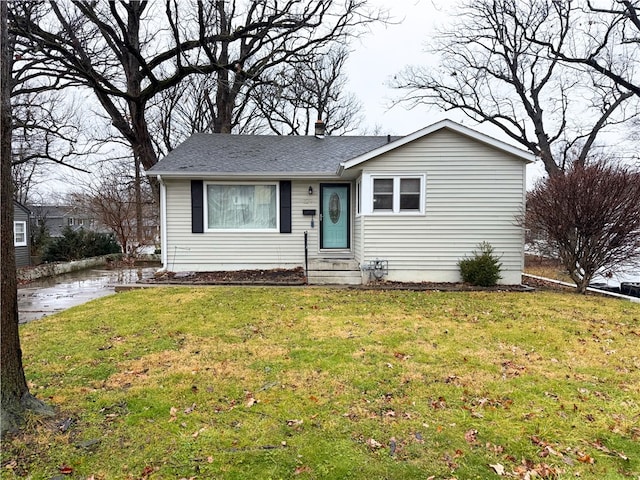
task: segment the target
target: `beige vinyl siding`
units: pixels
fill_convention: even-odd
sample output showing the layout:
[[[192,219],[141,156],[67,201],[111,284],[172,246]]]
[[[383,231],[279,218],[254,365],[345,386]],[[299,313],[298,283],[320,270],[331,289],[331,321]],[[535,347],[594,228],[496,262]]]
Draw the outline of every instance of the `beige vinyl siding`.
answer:
[[[292,268],[304,266],[304,231],[309,232],[309,257],[314,258],[318,251],[317,246],[318,216],[314,218],[315,228],[310,228],[311,218],[302,214],[303,209],[318,209],[318,182],[292,182],[292,233],[266,232],[226,232],[220,231],[191,234],[191,199],[190,180],[164,179],[166,190],[166,213],[167,217],[166,246],[166,269],[170,271],[204,271],[250,269]],[[312,184],[315,193],[310,197],[307,189]]]
[[[389,261],[389,279],[411,281],[419,280],[452,282],[460,280],[457,262],[466,255],[470,255],[480,242],[486,241],[492,244],[503,265],[503,284],[520,283],[523,258],[523,232],[517,221],[524,208],[525,162],[508,154],[448,130],[441,130],[362,164],[363,179],[370,175],[425,175],[425,215],[375,214],[362,215],[363,241],[360,254],[363,262],[375,259],[384,259]]]
[[[356,215],[352,224],[353,226],[352,239],[353,237],[353,246],[352,250],[354,254],[354,260],[360,264],[362,260],[361,256],[363,240],[362,237],[363,228],[362,227],[362,216]]]

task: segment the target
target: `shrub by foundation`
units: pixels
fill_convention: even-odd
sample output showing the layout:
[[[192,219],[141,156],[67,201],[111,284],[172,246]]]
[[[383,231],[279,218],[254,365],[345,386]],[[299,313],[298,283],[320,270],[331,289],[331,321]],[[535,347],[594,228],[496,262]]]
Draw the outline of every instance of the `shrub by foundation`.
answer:
[[[474,250],[472,258],[465,258],[459,261],[458,264],[464,282],[479,286],[487,287],[496,285],[498,281],[501,277],[500,272],[502,265],[499,261],[499,258],[495,256],[493,247],[487,242],[483,242],[479,244],[479,252]]]

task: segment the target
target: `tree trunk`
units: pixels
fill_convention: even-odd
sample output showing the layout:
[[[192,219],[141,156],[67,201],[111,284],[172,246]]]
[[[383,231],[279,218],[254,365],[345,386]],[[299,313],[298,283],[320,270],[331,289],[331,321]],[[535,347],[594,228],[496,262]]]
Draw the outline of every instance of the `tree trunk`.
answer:
[[[0,328],[2,333],[0,337],[0,435],[19,429],[26,409],[42,412],[49,411],[46,406],[30,395],[23,368],[19,334],[17,284],[13,221],[13,189],[11,171],[11,107],[10,103],[12,54],[11,49],[5,47],[8,43],[7,16],[7,2],[0,2],[0,19],[1,24],[0,43],[3,47],[0,78],[1,83],[0,91],[0,220]]]
[[[136,237],[138,248],[143,242],[143,221],[142,206],[141,183],[140,161],[137,155],[134,155],[135,167],[135,196],[136,224]]]

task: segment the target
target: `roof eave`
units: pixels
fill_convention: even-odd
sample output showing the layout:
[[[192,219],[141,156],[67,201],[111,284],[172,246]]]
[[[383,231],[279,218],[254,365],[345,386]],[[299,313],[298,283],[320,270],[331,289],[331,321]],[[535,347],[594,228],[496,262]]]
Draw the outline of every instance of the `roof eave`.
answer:
[[[268,172],[224,172],[186,171],[174,172],[176,171],[157,171],[153,170],[148,173],[165,178],[172,178],[181,179],[192,178],[231,179],[280,179],[285,178],[298,179],[307,179],[335,177],[335,172]]]

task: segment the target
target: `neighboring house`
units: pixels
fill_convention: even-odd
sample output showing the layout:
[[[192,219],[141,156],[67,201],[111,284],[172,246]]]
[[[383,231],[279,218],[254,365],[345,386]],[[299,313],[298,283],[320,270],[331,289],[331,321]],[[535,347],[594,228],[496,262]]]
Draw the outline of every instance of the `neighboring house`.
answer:
[[[104,228],[99,225],[92,213],[84,211],[76,207],[65,205],[42,205],[33,207],[34,220],[38,226],[44,224],[50,236],[54,238],[62,237],[64,229],[68,226],[74,231],[83,228],[86,230],[104,231]]]
[[[373,278],[404,281],[460,282],[458,260],[471,255],[481,241],[489,242],[501,259],[503,284],[520,284],[523,266],[524,232],[518,221],[525,208],[525,165],[535,159],[530,153],[446,119],[402,138],[357,136],[331,137],[322,135],[322,124],[316,136],[240,136],[225,134],[195,134],[157,163],[148,173],[158,177],[161,187],[162,260],[166,271],[202,271],[307,267],[309,283],[365,283]]]
[[[19,267],[29,266],[31,263],[30,248],[31,244],[30,239],[30,210],[25,206],[14,200],[13,205],[14,203],[14,241],[16,261],[16,266]]]

